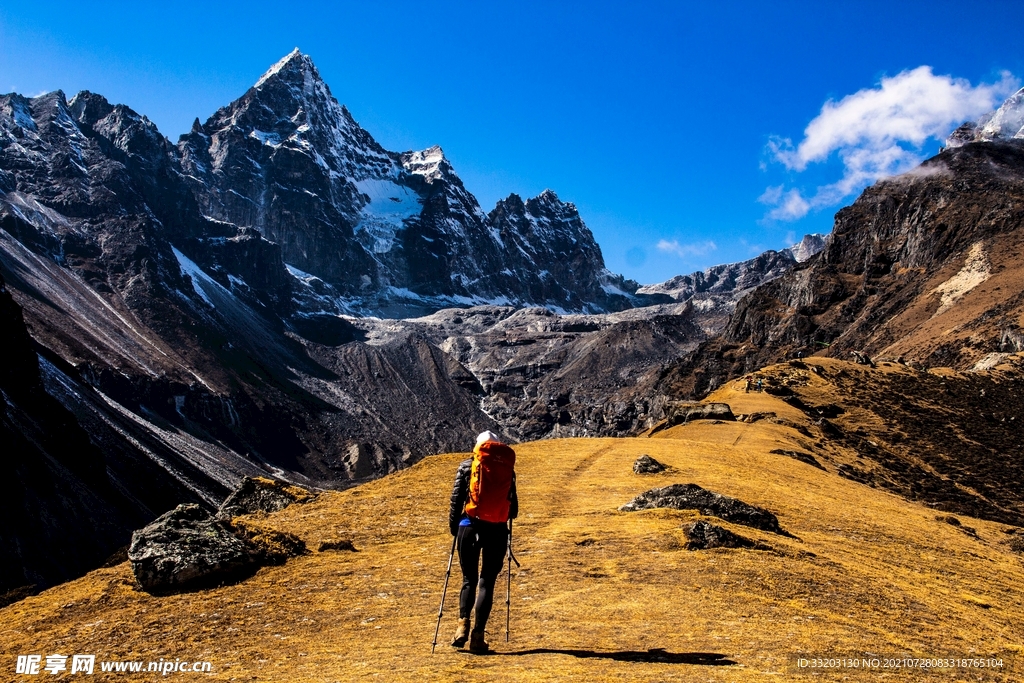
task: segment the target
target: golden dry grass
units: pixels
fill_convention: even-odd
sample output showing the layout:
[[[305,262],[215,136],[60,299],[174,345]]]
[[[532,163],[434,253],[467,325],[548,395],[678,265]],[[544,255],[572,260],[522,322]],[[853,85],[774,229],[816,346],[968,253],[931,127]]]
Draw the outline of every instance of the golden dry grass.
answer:
[[[324,540],[351,539],[359,552],[315,552],[266,569],[240,584],[178,596],[154,597],[134,589],[128,564],[101,570],[0,610],[3,675],[14,671],[14,654],[93,653],[100,659],[181,659],[211,661],[215,670],[203,680],[274,681],[706,681],[809,680],[792,663],[793,656],[1003,656],[1003,671],[886,672],[851,669],[823,671],[815,680],[1024,680],[1024,664],[1013,661],[1024,645],[1024,610],[1020,594],[1024,562],[1006,546],[1003,525],[962,517],[964,523],[977,529],[977,539],[938,519],[934,511],[768,451],[795,447],[799,434],[792,428],[763,421],[752,424],[696,422],[661,432],[654,438],[556,440],[517,445],[521,516],[515,525],[516,552],[523,565],[512,580],[512,642],[504,643],[504,572],[488,633],[497,654],[479,658],[447,646],[455,623],[459,573],[455,567],[436,654],[429,654],[450,540],[446,520],[447,497],[460,454],[437,455],[385,479],[290,507],[253,523],[296,534],[313,550]],[[696,513],[660,510],[624,514],[616,508],[648,488],[687,481],[771,510],[796,540],[717,521],[735,532],[771,545],[772,551],[736,550],[686,551],[682,525],[700,516]],[[745,394],[726,387],[736,412],[772,411],[797,421],[784,403],[764,394]],[[644,452],[672,467],[660,475],[635,476],[630,465]],[[160,676],[109,674],[109,680],[161,680]],[[199,679],[197,674],[170,674],[177,680]],[[663,648],[666,662],[645,654]]]

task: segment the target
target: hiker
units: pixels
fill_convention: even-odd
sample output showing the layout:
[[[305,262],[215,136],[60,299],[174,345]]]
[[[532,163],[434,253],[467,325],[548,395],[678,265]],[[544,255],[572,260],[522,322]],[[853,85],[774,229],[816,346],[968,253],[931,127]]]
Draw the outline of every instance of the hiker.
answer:
[[[763,390],[763,379],[759,377],[757,380],[756,384],[756,388],[757,392],[762,392]]]
[[[469,652],[484,653],[490,648],[485,641],[485,629],[492,607],[495,582],[505,560],[509,533],[508,521],[518,516],[518,502],[514,472],[515,452],[492,432],[486,430],[477,437],[473,458],[463,461],[458,468],[451,497],[449,516],[450,531],[455,537],[463,580],[459,603],[459,623],[451,645],[461,648],[469,638]],[[471,612],[475,609],[476,622],[470,632]]]
[[[752,380],[751,376],[748,375],[745,379],[745,390],[744,388],[745,393],[749,393],[752,386]]]

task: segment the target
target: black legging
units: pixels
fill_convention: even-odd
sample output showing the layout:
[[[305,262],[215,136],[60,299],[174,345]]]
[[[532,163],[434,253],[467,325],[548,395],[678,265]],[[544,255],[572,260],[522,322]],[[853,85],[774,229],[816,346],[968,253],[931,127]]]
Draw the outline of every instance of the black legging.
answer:
[[[507,547],[508,529],[506,525],[473,520],[470,526],[459,526],[457,544],[460,564],[463,575],[463,584],[460,595],[460,618],[464,619],[469,618],[475,597],[476,622],[472,630],[483,632],[492,609],[494,586],[503,564]],[[482,569],[478,571],[481,553],[483,558]]]

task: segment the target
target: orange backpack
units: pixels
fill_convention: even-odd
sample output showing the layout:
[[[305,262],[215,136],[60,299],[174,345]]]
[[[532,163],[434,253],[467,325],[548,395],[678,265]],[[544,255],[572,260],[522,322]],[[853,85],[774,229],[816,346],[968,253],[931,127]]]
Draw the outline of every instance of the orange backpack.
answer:
[[[507,445],[492,441],[488,441],[475,447],[470,477],[468,502],[465,507],[466,515],[488,522],[503,523],[509,519],[511,488],[514,477],[515,451]]]

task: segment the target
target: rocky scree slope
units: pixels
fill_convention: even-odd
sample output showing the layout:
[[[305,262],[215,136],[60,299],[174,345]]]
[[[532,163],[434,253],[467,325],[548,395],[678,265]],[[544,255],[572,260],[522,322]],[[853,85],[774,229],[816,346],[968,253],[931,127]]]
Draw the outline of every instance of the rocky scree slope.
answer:
[[[0,546],[3,550],[0,565],[0,604],[83,573],[101,564],[115,548],[125,544],[126,533],[146,522],[163,509],[181,502],[199,500],[191,490],[166,474],[164,470],[124,446],[109,448],[106,442],[95,443],[73,414],[48,392],[45,377],[61,376],[59,368],[39,357],[23,321],[22,309],[14,302],[0,276],[0,313],[5,339],[5,360],[0,369],[0,437],[4,445],[0,457],[7,480],[7,491],[0,501]],[[72,529],[89,533],[68,533]]]

